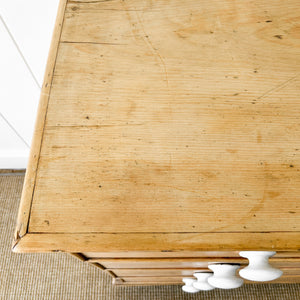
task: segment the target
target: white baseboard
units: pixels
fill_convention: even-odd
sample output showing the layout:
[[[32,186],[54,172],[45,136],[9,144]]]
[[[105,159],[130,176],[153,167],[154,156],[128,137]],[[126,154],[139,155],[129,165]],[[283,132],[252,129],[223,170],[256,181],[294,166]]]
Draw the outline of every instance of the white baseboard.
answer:
[[[9,152],[5,151],[0,151],[0,169],[24,169],[28,166],[27,165],[29,154],[29,150],[27,151],[11,151]]]

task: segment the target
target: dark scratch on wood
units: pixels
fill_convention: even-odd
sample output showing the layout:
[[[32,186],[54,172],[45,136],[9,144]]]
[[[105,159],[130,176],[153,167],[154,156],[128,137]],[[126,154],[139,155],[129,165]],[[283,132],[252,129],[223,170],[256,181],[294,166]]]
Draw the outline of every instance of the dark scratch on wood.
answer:
[[[169,90],[169,78],[166,66],[164,59],[160,53],[159,52],[157,48],[155,48],[149,36],[146,32],[144,28],[143,23],[140,18],[140,16],[136,13],[141,29],[143,32],[145,38],[143,38],[146,43],[147,44],[149,45],[151,50],[159,59],[163,68],[165,76],[166,83]]]
[[[283,88],[289,83],[297,78],[298,74],[290,78],[284,82],[268,90],[264,93],[255,99],[256,100],[262,99],[263,98],[268,95],[272,92],[274,91],[281,90]]]
[[[103,45],[128,45],[126,44],[117,43],[103,42],[97,42],[81,41],[60,41],[60,43],[67,44],[86,44]]]
[[[100,3],[109,2],[116,1],[114,0],[101,0],[89,1],[85,1],[77,0],[79,1],[73,0],[68,2],[70,4],[78,4],[76,3],[80,4],[78,3],[89,4]]]

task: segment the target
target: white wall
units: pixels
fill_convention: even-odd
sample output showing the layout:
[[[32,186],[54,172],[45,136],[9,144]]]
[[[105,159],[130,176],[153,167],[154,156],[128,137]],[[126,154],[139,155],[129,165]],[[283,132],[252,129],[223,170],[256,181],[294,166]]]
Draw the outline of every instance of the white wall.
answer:
[[[44,73],[58,6],[59,0],[0,0],[0,169],[15,168],[17,169],[26,167],[36,115],[40,91],[42,84]]]

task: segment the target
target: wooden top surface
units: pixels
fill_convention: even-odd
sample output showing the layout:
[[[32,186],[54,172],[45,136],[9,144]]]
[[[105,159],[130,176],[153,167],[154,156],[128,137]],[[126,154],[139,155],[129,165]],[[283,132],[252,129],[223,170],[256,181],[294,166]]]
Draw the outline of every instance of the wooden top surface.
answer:
[[[300,228],[300,47],[300,6],[297,0],[236,1],[226,0],[204,1],[193,0],[147,1],[134,0],[118,1],[62,1],[60,6],[43,88],[33,144],[22,197],[15,239],[15,251],[45,251],[52,250],[77,251],[156,250],[217,250],[262,249],[295,250],[300,248],[299,232]]]

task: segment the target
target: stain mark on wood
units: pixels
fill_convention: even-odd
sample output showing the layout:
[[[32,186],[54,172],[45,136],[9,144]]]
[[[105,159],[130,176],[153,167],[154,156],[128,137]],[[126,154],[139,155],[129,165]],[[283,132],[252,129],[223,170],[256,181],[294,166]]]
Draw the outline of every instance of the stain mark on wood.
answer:
[[[279,39],[282,39],[284,37],[281,35],[275,35],[273,36]]]

